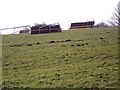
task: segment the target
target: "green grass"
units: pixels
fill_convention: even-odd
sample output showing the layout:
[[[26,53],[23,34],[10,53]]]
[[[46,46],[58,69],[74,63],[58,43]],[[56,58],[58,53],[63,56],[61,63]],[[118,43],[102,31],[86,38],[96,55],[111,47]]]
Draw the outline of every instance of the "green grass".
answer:
[[[118,30],[103,30],[98,28],[98,29],[94,28],[92,29],[86,28],[88,29],[72,30],[64,31],[60,33],[42,34],[31,35],[31,34],[8,35],[3,36],[3,60],[2,64],[3,70],[3,86],[11,88],[15,87],[22,88],[28,87],[29,88],[57,88],[59,87],[64,88],[62,87],[71,88],[96,88],[94,87],[101,88],[117,88],[119,84],[118,83]]]

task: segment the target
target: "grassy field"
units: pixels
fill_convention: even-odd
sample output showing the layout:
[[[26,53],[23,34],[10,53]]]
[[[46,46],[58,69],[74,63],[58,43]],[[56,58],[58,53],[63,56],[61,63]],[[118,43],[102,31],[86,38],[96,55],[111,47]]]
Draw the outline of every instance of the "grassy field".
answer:
[[[104,28],[95,28],[91,29],[87,28],[88,29],[72,30],[67,30],[60,33],[42,34],[38,34],[34,35],[28,34],[10,35],[6,35],[2,37],[3,41],[3,60],[2,64],[3,70],[3,80],[2,82],[4,87],[11,88],[15,87],[18,88],[65,88],[63,87],[70,88],[117,88],[119,84],[118,81],[118,30],[104,30]]]

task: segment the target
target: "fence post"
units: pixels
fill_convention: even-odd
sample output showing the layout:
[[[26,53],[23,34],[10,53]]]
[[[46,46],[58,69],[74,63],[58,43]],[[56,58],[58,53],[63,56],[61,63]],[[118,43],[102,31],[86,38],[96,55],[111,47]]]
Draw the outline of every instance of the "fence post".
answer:
[[[51,26],[49,26],[49,33],[51,33]]]
[[[14,35],[15,33],[15,27],[14,29]]]

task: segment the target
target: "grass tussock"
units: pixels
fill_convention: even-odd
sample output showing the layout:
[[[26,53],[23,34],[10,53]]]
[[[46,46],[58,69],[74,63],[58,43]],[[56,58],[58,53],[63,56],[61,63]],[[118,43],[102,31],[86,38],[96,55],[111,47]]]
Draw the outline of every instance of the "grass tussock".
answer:
[[[64,31],[60,33],[42,34],[33,35],[29,34],[10,35],[6,35],[2,37],[3,39],[3,60],[2,64],[3,70],[3,80],[2,82],[4,87],[9,88],[60,88],[58,87],[65,88],[63,87],[70,88],[117,88],[119,84],[118,83],[118,31],[116,30],[108,30],[96,29],[92,28],[94,29],[90,29],[84,30],[86,29]]]

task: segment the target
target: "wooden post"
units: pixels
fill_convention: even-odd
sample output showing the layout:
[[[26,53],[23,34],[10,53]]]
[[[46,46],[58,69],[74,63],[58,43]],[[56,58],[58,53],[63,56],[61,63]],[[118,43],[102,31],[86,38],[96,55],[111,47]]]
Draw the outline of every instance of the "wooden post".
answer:
[[[49,24],[49,33],[51,33],[51,26]]]
[[[87,29],[88,27],[88,18],[87,20]]]
[[[15,27],[14,29],[14,35],[15,33]]]
[[[40,27],[39,29],[39,35],[40,33]]]

